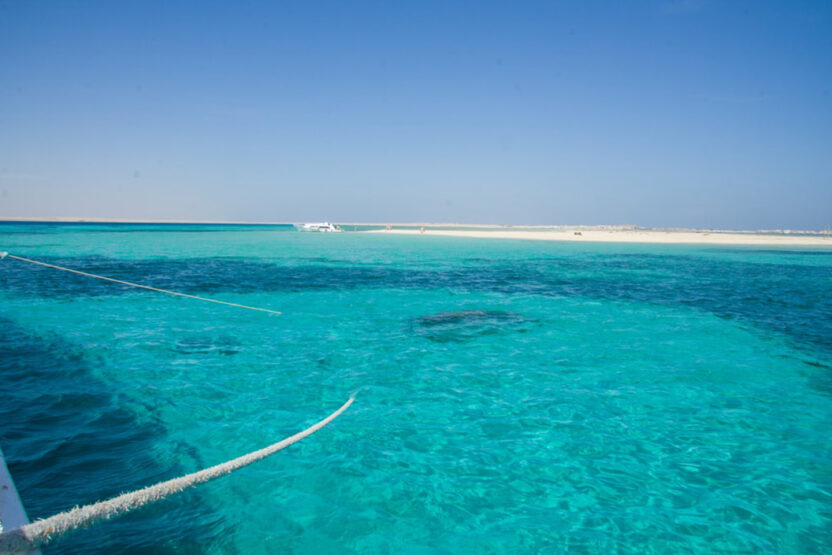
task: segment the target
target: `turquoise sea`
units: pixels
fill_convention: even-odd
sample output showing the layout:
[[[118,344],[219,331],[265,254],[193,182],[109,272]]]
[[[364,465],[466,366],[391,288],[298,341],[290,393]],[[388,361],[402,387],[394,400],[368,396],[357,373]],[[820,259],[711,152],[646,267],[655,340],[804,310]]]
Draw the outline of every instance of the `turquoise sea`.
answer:
[[[832,250],[554,243],[354,233],[300,234],[287,227],[163,225],[0,224],[0,250],[111,277],[284,312],[278,316],[166,296],[8,260],[0,262],[0,442],[30,518],[37,518],[212,465],[274,442],[326,416],[357,391],[356,403],[329,427],[271,458],[129,516],[74,533],[46,549],[45,553],[624,553],[731,552],[819,553],[832,551]]]

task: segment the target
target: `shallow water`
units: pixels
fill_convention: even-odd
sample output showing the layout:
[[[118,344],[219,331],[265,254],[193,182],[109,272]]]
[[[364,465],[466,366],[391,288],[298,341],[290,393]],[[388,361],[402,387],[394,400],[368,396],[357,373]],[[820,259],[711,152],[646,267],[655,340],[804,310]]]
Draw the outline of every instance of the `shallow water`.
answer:
[[[293,433],[337,408],[353,391],[359,394],[353,407],[325,430],[261,463],[138,513],[67,537],[46,551],[221,553],[322,552],[752,551],[803,552],[832,550],[832,397],[832,251],[647,245],[568,244],[373,234],[300,234],[285,228],[232,226],[24,225],[0,225],[0,250],[126,280],[284,312],[275,316],[160,295],[7,260],[0,264],[0,441],[28,512],[33,519],[223,461]]]

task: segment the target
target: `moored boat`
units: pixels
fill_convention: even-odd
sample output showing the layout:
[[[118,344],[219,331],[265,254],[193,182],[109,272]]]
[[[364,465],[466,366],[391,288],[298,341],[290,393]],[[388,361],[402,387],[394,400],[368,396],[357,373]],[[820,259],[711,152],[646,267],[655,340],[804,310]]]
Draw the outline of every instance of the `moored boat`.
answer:
[[[331,223],[327,222],[322,222],[320,223],[313,223],[295,224],[296,229],[300,231],[307,232],[340,232],[342,231],[341,227]]]

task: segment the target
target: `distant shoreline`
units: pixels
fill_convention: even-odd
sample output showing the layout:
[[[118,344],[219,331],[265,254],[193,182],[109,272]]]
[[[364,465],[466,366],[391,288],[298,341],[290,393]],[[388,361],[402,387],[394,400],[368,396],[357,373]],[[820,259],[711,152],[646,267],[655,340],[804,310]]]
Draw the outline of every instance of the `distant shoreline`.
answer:
[[[572,242],[617,243],[680,244],[768,246],[791,246],[832,247],[832,236],[815,232],[736,232],[709,230],[601,229],[596,228],[577,227],[568,229],[553,229],[545,231],[500,230],[484,231],[442,230],[426,229],[424,233],[417,229],[372,230],[367,233],[477,238]]]
[[[832,236],[829,232],[814,230],[793,230],[789,229],[765,230],[748,230],[705,228],[651,228],[634,225],[607,224],[593,225],[567,224],[529,224],[485,224],[430,222],[344,222],[332,220],[332,223],[342,226],[362,226],[383,227],[387,226],[411,228],[429,227],[456,228],[475,228],[510,231],[517,230],[599,230],[608,231],[675,232],[760,234],[778,234],[790,235],[795,234]],[[310,221],[266,221],[155,219],[52,217],[0,217],[0,223],[10,222],[21,223],[105,223],[148,224],[186,224],[209,225],[294,225]]]
[[[815,246],[832,247],[832,236],[828,232],[788,230],[734,230],[667,228],[643,228],[631,225],[513,225],[438,223],[336,222],[348,232],[351,227],[378,228],[358,230],[363,233],[370,233],[501,239],[514,239],[544,241],[668,244],[723,244],[771,246]],[[0,223],[91,224],[204,225],[279,226],[294,225],[301,222],[272,222],[250,221],[123,219],[86,218],[0,218]]]

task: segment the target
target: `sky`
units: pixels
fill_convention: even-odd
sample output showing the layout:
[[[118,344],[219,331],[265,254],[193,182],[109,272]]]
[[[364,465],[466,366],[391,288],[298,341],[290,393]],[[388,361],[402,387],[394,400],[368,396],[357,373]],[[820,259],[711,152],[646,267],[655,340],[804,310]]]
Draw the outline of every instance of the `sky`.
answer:
[[[832,3],[825,1],[739,1],[358,2],[0,1],[0,216],[268,221],[407,222],[562,225],[625,224],[646,226],[740,229],[820,229],[832,224]]]

